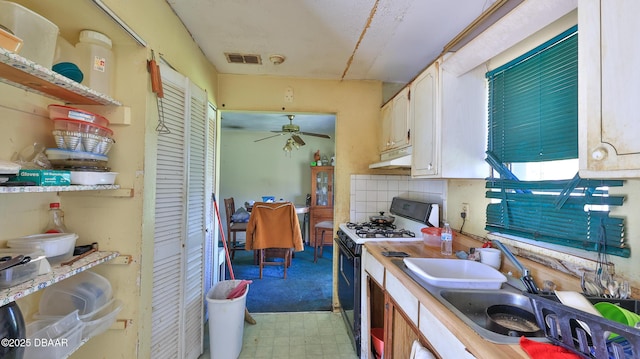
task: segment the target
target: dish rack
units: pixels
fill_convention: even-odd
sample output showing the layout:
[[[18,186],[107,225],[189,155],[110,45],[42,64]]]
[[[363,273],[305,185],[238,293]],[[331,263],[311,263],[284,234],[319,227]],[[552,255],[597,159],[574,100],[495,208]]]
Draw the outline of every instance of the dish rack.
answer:
[[[524,293],[531,301],[538,324],[550,341],[572,351],[583,358],[594,359],[604,359],[608,358],[619,359],[636,358],[640,357],[640,329],[635,328],[582,311],[562,304],[555,295],[541,295]],[[593,304],[604,301],[614,303],[628,310],[639,313],[640,307],[640,301],[631,299],[612,299],[596,297],[586,297]],[[609,333],[617,333],[618,337],[610,338]],[[580,324],[580,322],[588,327],[589,331],[585,330]],[[571,335],[562,335],[562,333],[571,333]]]

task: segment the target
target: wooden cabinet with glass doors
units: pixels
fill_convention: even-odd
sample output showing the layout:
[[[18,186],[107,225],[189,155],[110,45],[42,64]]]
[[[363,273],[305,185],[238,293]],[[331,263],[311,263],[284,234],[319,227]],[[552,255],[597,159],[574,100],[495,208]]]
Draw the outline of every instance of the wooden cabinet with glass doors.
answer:
[[[334,171],[334,166],[311,166],[311,194],[310,217],[310,226],[311,236],[315,236],[315,225],[323,221],[333,221],[333,209],[334,193],[333,189]],[[324,245],[332,245],[333,241],[333,233],[325,233],[324,238]],[[315,238],[311,237],[310,244],[314,243]]]

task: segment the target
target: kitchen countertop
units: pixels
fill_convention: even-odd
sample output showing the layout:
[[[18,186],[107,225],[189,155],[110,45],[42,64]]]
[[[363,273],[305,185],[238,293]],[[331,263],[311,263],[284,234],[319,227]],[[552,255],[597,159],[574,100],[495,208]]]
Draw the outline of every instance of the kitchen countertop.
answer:
[[[433,315],[455,335],[476,358],[485,358],[489,359],[500,358],[508,359],[517,358],[530,358],[522,349],[518,344],[496,344],[485,340],[422,287],[418,284],[392,262],[396,258],[382,256],[382,251],[402,251],[407,253],[412,257],[439,258],[455,258],[455,254],[449,257],[441,255],[439,248],[426,246],[423,242],[395,240],[391,241],[381,241],[367,242],[365,246],[369,254],[376,258],[390,272],[422,303],[429,308]],[[543,280],[553,280],[559,289],[581,291],[578,278],[548,268],[538,263],[522,258],[518,258],[532,273],[537,285],[541,286]],[[467,250],[471,247],[480,247],[481,243],[476,240],[455,232],[453,250]],[[517,274],[517,270],[503,257],[503,263],[500,270],[504,273],[511,271]]]

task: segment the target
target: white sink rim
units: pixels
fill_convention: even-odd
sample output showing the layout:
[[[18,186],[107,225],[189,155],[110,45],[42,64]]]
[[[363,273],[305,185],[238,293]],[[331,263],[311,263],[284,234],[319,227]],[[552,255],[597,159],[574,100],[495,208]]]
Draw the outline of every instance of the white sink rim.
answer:
[[[490,266],[479,262],[459,259],[433,258],[402,258],[405,265],[414,273],[422,278],[428,283],[435,286],[443,288],[464,289],[500,289],[503,283],[507,281],[506,276],[497,270]]]

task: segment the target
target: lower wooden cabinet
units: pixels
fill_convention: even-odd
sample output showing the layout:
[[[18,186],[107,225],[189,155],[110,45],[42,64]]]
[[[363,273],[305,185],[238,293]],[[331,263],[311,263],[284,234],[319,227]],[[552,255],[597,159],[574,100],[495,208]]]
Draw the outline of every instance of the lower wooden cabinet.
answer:
[[[395,358],[409,358],[410,356],[413,342],[420,339],[419,332],[417,328],[400,308],[387,292],[385,299],[385,332],[384,339],[385,345],[384,358],[392,359]]]

